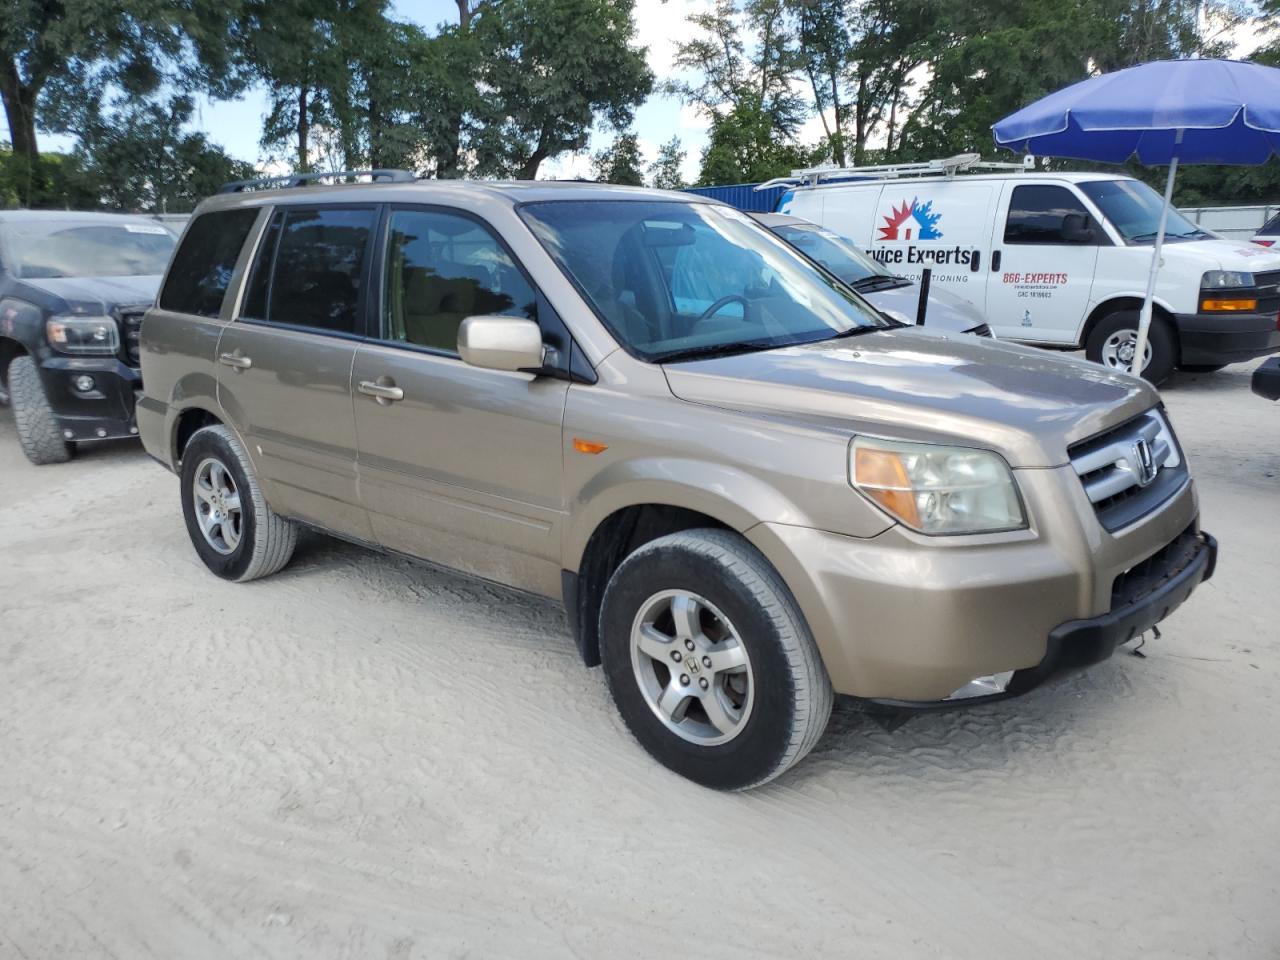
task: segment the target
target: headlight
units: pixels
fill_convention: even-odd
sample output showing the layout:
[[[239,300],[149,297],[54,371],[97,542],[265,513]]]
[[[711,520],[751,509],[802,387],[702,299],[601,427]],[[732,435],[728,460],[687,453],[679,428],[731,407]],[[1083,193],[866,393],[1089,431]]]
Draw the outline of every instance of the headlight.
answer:
[[[1253,273],[1234,271],[1208,271],[1203,274],[1201,288],[1205,289],[1246,288],[1255,286],[1255,279]]]
[[[67,354],[88,355],[113,355],[119,350],[119,335],[117,322],[111,317],[56,316],[46,321],[47,340],[54,349]]]
[[[928,534],[967,534],[1024,528],[1027,522],[1010,469],[1000,455],[977,449],[856,437],[852,443],[850,473],[853,486],[911,529]]]

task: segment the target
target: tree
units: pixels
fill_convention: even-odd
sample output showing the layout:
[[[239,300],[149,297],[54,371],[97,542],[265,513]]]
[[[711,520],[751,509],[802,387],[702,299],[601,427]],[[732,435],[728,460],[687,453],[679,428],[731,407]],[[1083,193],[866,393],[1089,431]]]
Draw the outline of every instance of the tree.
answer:
[[[806,167],[816,158],[798,143],[781,140],[776,135],[773,118],[759,102],[744,100],[725,113],[714,117],[709,133],[709,142],[702,155],[699,185],[708,185],[757,182],[789,174],[792,169]]]
[[[629,186],[641,186],[643,182],[642,166],[643,158],[639,147],[638,136],[632,132],[625,132],[619,134],[610,146],[597,152],[593,158],[593,177],[596,181]]]
[[[477,85],[484,93],[473,106],[473,121],[468,146],[475,158],[475,172],[534,179],[543,161],[586,146],[590,129],[598,118],[617,131],[628,127],[635,109],[652,90],[653,77],[645,62],[645,50],[634,46],[633,0],[507,0],[479,7],[470,26],[479,59]]]
[[[687,151],[681,149],[681,140],[677,135],[660,147],[656,159],[648,168],[651,186],[657,189],[682,190],[686,185],[683,178],[682,167]]]

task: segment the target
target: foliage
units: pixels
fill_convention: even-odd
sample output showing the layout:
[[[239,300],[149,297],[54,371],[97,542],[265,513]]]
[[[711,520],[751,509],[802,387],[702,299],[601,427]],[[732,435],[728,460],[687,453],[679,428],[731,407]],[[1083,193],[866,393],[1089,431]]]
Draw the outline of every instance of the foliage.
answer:
[[[679,190],[684,189],[686,185],[683,178],[682,166],[688,151],[682,150],[681,139],[674,135],[669,141],[660,147],[656,158],[649,167],[650,185],[656,189]]]
[[[53,209],[92,209],[98,202],[94,184],[83,168],[79,158],[59,153],[42,153],[33,160],[29,157],[14,153],[8,143],[0,144],[0,208],[10,209],[21,207]]]
[[[640,187],[643,183],[642,158],[637,135],[631,131],[619,134],[610,146],[594,154],[592,168],[593,179],[599,182]]]
[[[723,114],[717,114],[712,121],[708,145],[702,153],[699,185],[756,182],[788,174],[794,169],[807,166],[817,158],[794,140],[783,140],[777,136],[773,116],[757,101],[745,99]]]

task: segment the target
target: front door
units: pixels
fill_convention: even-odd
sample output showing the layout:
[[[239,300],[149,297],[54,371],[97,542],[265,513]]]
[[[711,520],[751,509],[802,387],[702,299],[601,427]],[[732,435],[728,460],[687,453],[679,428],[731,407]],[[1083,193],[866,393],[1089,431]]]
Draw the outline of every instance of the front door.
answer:
[[[224,328],[218,347],[219,401],[249,447],[270,504],[280,514],[313,523],[335,532],[367,541],[372,539],[364,508],[360,505],[356,476],[356,440],[350,376],[358,339],[364,332],[363,303],[371,241],[377,217],[376,207],[287,207],[276,210],[260,243],[238,318]]]
[[[467,214],[447,209],[404,208],[391,211],[383,241],[380,341],[358,347],[353,373],[361,491],[377,541],[386,547],[547,595],[559,595],[560,531],[564,513],[561,431],[567,388],[564,380],[469,367],[457,354],[457,330],[467,316],[502,314],[538,319],[536,291],[507,249],[485,224]]]
[[[1000,204],[1003,214],[997,221],[986,310],[989,325],[998,338],[1044,343],[1074,344],[1088,307],[1100,245],[1111,243],[1104,229],[1071,189],[1055,183],[1015,183],[1005,185],[1007,202]]]

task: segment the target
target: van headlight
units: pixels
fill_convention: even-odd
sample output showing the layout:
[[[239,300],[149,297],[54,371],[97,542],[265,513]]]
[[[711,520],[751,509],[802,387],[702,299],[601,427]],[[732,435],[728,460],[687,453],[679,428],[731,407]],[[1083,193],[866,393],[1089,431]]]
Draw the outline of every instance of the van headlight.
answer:
[[[46,320],[46,333],[48,341],[52,347],[62,353],[80,355],[114,355],[119,349],[119,334],[117,322],[110,316],[87,317],[83,316],[56,316]]]
[[[1010,468],[1002,457],[992,452],[970,448],[856,437],[851,446],[850,478],[853,486],[911,529],[930,535],[983,533],[1026,528],[1027,521]]]
[[[1203,273],[1201,289],[1216,289],[1249,288],[1255,285],[1254,274],[1247,272],[1214,270]]]

